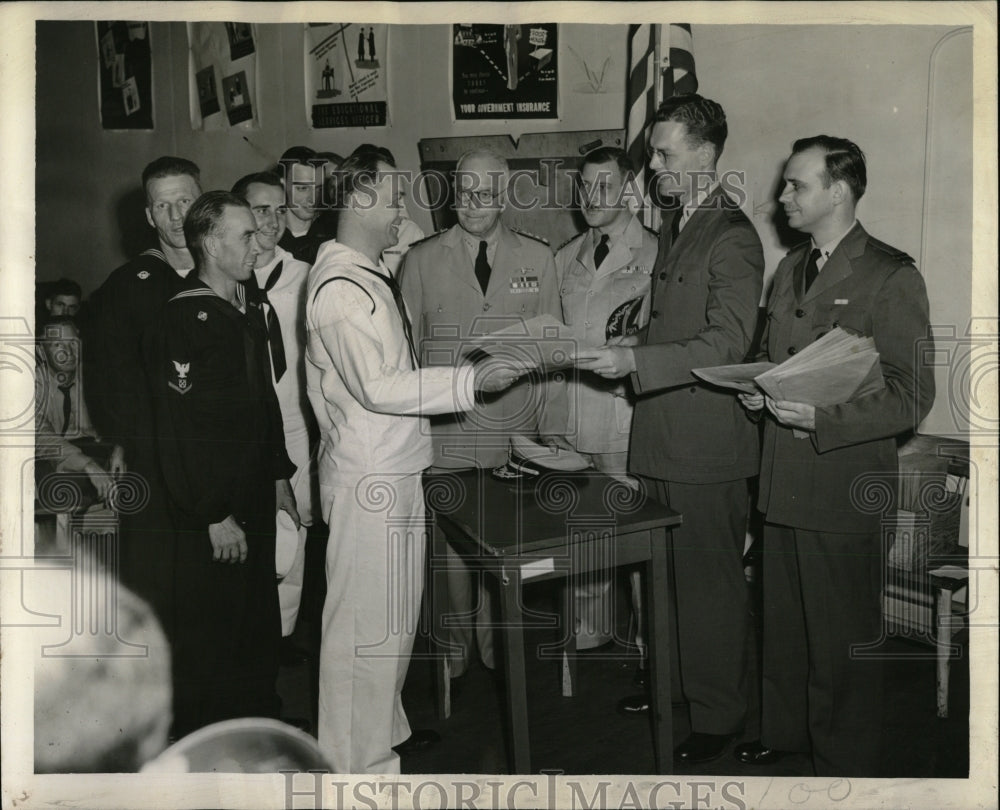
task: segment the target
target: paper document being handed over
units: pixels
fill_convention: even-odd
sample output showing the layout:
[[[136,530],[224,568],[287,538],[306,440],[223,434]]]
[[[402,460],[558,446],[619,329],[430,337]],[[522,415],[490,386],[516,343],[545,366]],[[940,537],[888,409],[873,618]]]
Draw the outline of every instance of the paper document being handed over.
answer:
[[[768,363],[738,364],[691,370],[693,374],[708,383],[748,393],[757,393],[760,389],[774,400],[809,404],[822,407],[840,404],[882,389],[884,385],[878,353],[875,349],[873,338],[852,335],[837,327],[781,364]]]
[[[512,325],[489,334],[467,338],[469,342],[487,354],[515,365],[545,373],[573,366],[570,358],[578,345],[573,336],[573,330],[551,315],[545,314]]]

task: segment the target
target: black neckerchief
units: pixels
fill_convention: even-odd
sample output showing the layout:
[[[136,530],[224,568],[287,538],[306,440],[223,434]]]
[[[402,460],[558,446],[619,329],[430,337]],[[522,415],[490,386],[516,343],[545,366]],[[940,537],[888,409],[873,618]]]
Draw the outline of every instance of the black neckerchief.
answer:
[[[410,356],[414,370],[420,367],[414,343],[411,324],[407,314],[401,290],[397,281],[391,274],[384,275],[373,269],[356,263],[356,266],[377,278],[387,285],[391,292],[403,326],[404,335],[409,349]]]

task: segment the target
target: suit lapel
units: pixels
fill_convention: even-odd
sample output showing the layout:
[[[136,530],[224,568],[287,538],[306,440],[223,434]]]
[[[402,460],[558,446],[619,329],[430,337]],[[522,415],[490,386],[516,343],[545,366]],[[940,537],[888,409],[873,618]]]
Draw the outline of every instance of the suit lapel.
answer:
[[[868,235],[858,224],[841,240],[824,265],[810,288],[802,298],[803,302],[812,300],[852,274],[852,259],[862,254]],[[801,276],[804,271],[801,265],[796,268],[799,276],[797,280],[797,289],[801,289]]]
[[[584,272],[590,275],[594,273],[593,262],[593,246],[589,230],[581,240],[581,244],[575,257],[575,261],[582,267]]]

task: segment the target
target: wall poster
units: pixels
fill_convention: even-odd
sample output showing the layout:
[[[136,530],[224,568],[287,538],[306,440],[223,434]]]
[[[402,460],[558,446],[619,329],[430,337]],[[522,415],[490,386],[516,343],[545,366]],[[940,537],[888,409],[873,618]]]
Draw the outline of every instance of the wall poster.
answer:
[[[307,118],[313,128],[382,127],[388,125],[387,85],[386,68],[388,52],[388,24],[311,23],[304,26],[304,47]]]
[[[558,118],[557,24],[553,23],[540,24],[453,24],[452,29],[452,88],[455,120]]]
[[[152,112],[152,72],[149,24],[145,22],[119,21],[97,21],[95,25],[99,58],[99,111],[103,129],[153,129]]]
[[[219,130],[238,125],[252,129],[256,129],[259,113],[256,97],[256,36],[254,24],[239,22],[188,22],[190,111],[192,128],[196,130]]]

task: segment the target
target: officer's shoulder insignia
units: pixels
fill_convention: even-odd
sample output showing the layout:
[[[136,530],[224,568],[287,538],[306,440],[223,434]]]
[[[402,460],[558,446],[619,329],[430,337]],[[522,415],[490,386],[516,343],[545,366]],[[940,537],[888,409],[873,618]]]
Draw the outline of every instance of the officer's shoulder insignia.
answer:
[[[556,248],[557,251],[561,250],[568,245],[577,239],[585,235],[586,231],[575,234],[561,244]]]
[[[408,249],[411,249],[436,238],[437,237],[447,232],[451,228],[444,228],[410,244]]]
[[[904,252],[876,239],[869,237],[868,242],[877,250],[888,255],[891,258],[901,264],[915,264],[914,259]]]
[[[191,383],[187,376],[190,370],[190,361],[185,363],[176,360],[172,360],[174,371],[170,380],[168,380],[168,386],[179,393],[184,394],[191,390]]]
[[[203,322],[207,320],[208,316],[206,311],[202,310],[197,313],[198,320]]]
[[[514,228],[511,228],[512,231],[517,234],[534,240],[539,242],[549,247],[549,241],[543,237],[539,235],[528,232]]]
[[[137,273],[137,277],[141,280],[145,280],[149,278],[150,274],[148,270],[142,270]]]

